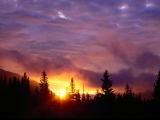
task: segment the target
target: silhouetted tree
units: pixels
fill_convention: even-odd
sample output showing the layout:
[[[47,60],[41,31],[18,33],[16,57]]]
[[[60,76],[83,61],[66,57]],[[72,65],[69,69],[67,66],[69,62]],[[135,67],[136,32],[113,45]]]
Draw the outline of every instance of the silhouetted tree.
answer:
[[[13,91],[13,81],[10,77],[8,84],[8,92],[9,96],[11,96]]]
[[[0,76],[0,81],[2,81],[3,77],[2,78],[2,73]]]
[[[37,98],[39,97],[39,90],[37,86],[36,87],[33,94],[34,97]]]
[[[84,104],[85,100],[86,100],[84,92],[82,94],[82,104]]]
[[[134,95],[132,91],[132,89],[129,85],[128,82],[125,87],[125,91],[123,96],[125,103],[130,103],[134,101]]]
[[[28,110],[29,110],[31,106],[30,107],[31,103],[31,93],[30,89],[29,78],[26,73],[27,72],[25,72],[21,79],[20,88],[20,92],[21,100],[20,98],[21,108],[24,115]]]
[[[140,93],[139,92],[136,96],[135,94],[135,102],[138,104],[142,104],[142,98]]]
[[[45,100],[49,99],[50,95],[49,85],[48,80],[48,78],[46,72],[43,70],[40,80],[40,84],[39,82],[40,86],[40,93],[42,102],[46,101]]]
[[[3,82],[3,90],[6,91],[7,85],[7,78],[5,74]]]
[[[96,93],[94,97],[95,104],[99,103],[100,102],[102,97],[102,92],[101,94],[97,88]]]
[[[121,104],[123,100],[123,96],[119,93],[118,93],[116,98],[117,102]]]
[[[2,88],[3,84],[3,78],[1,73],[0,78],[0,93],[2,92],[3,86]]]
[[[74,80],[75,79],[71,78],[69,89],[69,93],[71,100],[76,101],[76,92]]]
[[[108,70],[105,70],[104,74],[103,75],[103,79],[100,80],[103,82],[101,87],[102,89],[103,95],[104,93],[104,99],[105,97],[107,101],[113,102],[115,100],[115,96],[114,92],[112,88],[112,80],[109,79],[109,75],[110,76],[108,72]]]
[[[127,83],[125,87],[125,94],[128,95],[129,95],[130,91],[130,87],[128,83]]]
[[[37,86],[36,87],[33,94],[33,107],[35,107],[39,105],[40,101],[40,92]]]
[[[4,86],[5,82],[4,83],[5,79],[6,78],[2,77],[2,74],[0,77],[0,116],[4,116],[2,115],[6,113],[5,106],[6,108],[5,104],[6,106],[6,97],[5,99],[6,95],[6,89],[4,88],[5,84]]]
[[[154,89],[152,94],[153,98],[153,102],[157,105],[160,106],[160,71],[159,69],[157,76],[156,74],[156,78],[157,78],[155,83],[154,84]]]
[[[92,98],[91,97],[87,91],[86,97],[86,101],[88,101]]]
[[[3,88],[2,86],[2,97],[3,101],[2,104],[4,104],[4,109],[6,106],[7,102],[6,98],[7,100],[7,78],[5,74],[4,77],[2,84]]]
[[[80,97],[81,99],[80,94],[78,89],[76,92],[76,101],[79,105],[81,101],[80,99]]]
[[[75,85],[74,80],[75,79],[71,78],[70,85],[70,91],[73,95],[75,92]]]
[[[30,86],[29,78],[25,72],[23,76],[22,75],[21,84],[21,90],[23,91],[23,95],[24,93],[27,98],[28,99],[30,99],[31,95]]]
[[[101,79],[102,81],[103,82],[101,88],[102,86],[102,90],[105,95],[109,95],[109,94],[113,93],[113,89],[111,88],[112,86],[112,82],[113,81],[109,80],[109,76],[111,75],[109,75],[107,70],[106,70],[103,75],[103,79]]]

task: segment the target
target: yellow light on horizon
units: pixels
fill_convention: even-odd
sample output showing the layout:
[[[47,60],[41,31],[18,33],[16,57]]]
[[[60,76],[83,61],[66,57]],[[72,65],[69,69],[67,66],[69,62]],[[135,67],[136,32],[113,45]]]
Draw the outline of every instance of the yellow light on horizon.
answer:
[[[62,89],[61,89],[59,94],[60,98],[62,98],[66,95],[66,91]]]

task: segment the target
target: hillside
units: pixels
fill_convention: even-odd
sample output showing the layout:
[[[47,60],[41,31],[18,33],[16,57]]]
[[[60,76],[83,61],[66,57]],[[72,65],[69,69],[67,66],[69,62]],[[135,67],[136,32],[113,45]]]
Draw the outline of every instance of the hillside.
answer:
[[[19,73],[15,73],[8,71],[6,71],[2,69],[0,69],[0,75],[4,76],[5,75],[6,75],[7,81],[11,78],[16,77],[20,79],[21,81],[22,75],[17,74]],[[39,85],[39,83],[34,80],[31,80],[30,78],[30,89],[32,93],[37,85],[38,87]]]

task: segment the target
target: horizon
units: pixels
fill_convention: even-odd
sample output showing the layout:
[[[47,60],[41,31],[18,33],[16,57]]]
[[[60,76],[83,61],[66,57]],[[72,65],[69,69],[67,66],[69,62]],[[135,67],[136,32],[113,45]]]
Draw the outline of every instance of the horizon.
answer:
[[[97,91],[98,90],[99,93],[102,93],[102,89],[100,85],[99,88],[92,88],[93,89],[85,88],[84,80],[81,85],[78,84],[78,88],[77,87],[76,81],[74,80],[75,83],[75,90],[77,91],[78,90],[80,94],[82,96],[83,93],[86,95],[88,93],[92,99],[93,99],[95,96],[96,95]],[[58,88],[52,88],[52,87],[50,87],[50,83],[49,83],[49,89],[58,96],[61,97],[60,92],[63,91],[65,94],[63,94],[64,97],[66,94],[67,93],[67,89],[69,87],[70,81],[71,79],[68,80],[69,81],[62,85],[61,87],[58,87]],[[138,94],[140,93],[141,96],[143,101],[145,98],[146,100],[151,100],[154,97],[152,95],[153,90],[150,91],[146,91],[146,92],[140,92],[140,91],[137,91],[135,92],[135,90],[134,89],[132,89],[132,87],[131,88],[133,92],[133,93]],[[121,94],[122,95],[124,94],[125,91],[125,86],[127,83],[124,85],[123,91],[122,89],[116,89],[113,87],[114,83],[112,84],[112,87],[115,94],[115,95]],[[24,73],[26,73],[27,77],[29,77],[29,79],[30,81],[35,81],[37,84],[34,84],[34,86],[33,85],[31,82],[30,85],[32,86],[32,90],[31,91],[33,91],[33,89],[35,89],[36,88],[36,86],[39,88],[40,86],[39,86],[39,83],[40,83],[40,78],[39,81],[37,80],[30,78],[25,71]],[[0,75],[2,75],[2,77],[4,77],[4,75],[6,75],[6,72],[8,73],[9,72],[10,73],[16,74],[21,76],[20,78],[18,77],[19,80],[21,80],[21,78],[23,75],[21,75],[17,73],[11,72],[11,71],[7,71],[0,68],[0,70],[5,71],[5,74],[2,74],[1,71],[0,71]],[[12,77],[17,77],[12,75],[10,76],[10,77],[6,76],[8,81],[11,78],[12,79]],[[49,80],[50,78],[48,78],[48,81],[51,81]],[[67,83],[68,86],[66,86],[66,83]],[[39,78],[42,77],[40,76]],[[114,81],[112,80],[112,82]],[[64,86],[62,87],[62,86]],[[83,91],[84,90],[84,92]],[[10,75],[10,74],[9,74]],[[12,76],[12,77],[11,76]],[[47,76],[48,77],[48,76]],[[74,79],[74,78],[73,78]],[[54,84],[54,83],[53,83]],[[84,86],[83,86],[84,85]],[[34,88],[33,88],[34,87]],[[83,87],[84,87],[84,88]]]

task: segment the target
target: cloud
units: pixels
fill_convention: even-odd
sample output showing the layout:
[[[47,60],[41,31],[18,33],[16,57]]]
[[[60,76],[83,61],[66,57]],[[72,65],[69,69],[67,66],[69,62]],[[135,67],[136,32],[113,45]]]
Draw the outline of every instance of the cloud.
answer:
[[[157,54],[156,56],[155,54],[148,51],[147,51],[143,53],[139,56],[137,58],[135,61],[135,64],[134,65],[138,68],[143,70],[148,69],[148,70],[157,71],[160,67],[160,58]]]
[[[1,43],[3,41],[7,42],[6,41],[15,39],[16,41],[18,39],[19,41],[19,37],[18,36],[23,34],[24,36],[24,38],[29,36],[28,35],[28,34],[24,32],[22,32],[24,28],[25,30],[26,26],[20,23],[8,21],[1,21],[0,24],[0,35]]]
[[[0,53],[2,57],[0,58],[5,61],[5,60],[9,61],[7,60],[12,60],[12,62],[17,64],[18,65],[19,65],[25,69],[23,70],[29,71],[31,73],[38,73],[45,69],[45,70],[49,71],[56,70],[55,74],[58,74],[60,71],[67,70],[67,68],[72,68],[74,66],[71,61],[66,58],[65,58],[61,56],[57,56],[51,59],[49,58],[45,58],[38,56],[37,57],[33,55],[29,55],[24,53],[22,53],[16,50],[1,50],[1,53]]]
[[[108,69],[110,74],[110,78],[113,82],[113,86],[116,90],[116,92],[121,91],[121,92],[124,91],[124,88],[127,82],[131,86],[134,92],[137,92],[144,93],[149,90],[150,92],[148,93],[151,98],[151,95],[150,95],[153,89],[155,80],[156,80],[156,75],[159,69],[160,65],[160,56],[154,53],[149,49],[147,47],[141,46],[139,43],[138,45],[130,41],[123,38],[117,38],[117,40],[114,39],[114,37],[109,37],[108,39],[108,43],[99,45],[105,48],[106,48],[106,53],[107,55],[111,55],[112,60],[116,66],[117,67],[113,68],[118,70],[115,72],[111,70],[110,72],[110,69],[114,67],[105,68]],[[122,65],[127,67],[123,68],[121,66],[119,70],[119,64],[120,64],[122,63],[124,64]],[[106,67],[110,65],[110,61],[108,64],[106,63]],[[110,58],[106,58],[106,61],[109,59]]]
[[[31,75],[39,75],[42,71],[43,70],[48,71],[46,72],[53,75],[53,76],[62,74],[63,73],[68,73],[73,72],[77,74],[82,79],[84,79],[91,83],[92,86],[98,83],[97,81],[99,76],[99,74],[88,70],[83,70],[85,69],[78,68],[73,64],[71,60],[62,56],[58,56],[51,58],[43,58],[39,56],[30,55],[23,53],[20,52],[16,50],[9,50],[1,49],[0,56],[1,62],[5,64],[1,64],[2,68],[4,66],[12,60],[12,63],[10,67],[11,67],[16,64],[17,67],[21,67],[22,69],[21,73],[22,75],[25,71],[26,72]],[[93,81],[88,81],[91,80]],[[9,67],[8,69],[10,69]],[[6,60],[6,63],[5,62]]]
[[[15,63],[18,68],[20,67],[24,69],[21,69],[21,74],[23,74],[24,70],[26,73],[26,70],[29,75],[35,75],[39,76],[42,71],[42,70],[46,70],[48,74],[56,75],[60,75],[64,73],[72,73],[74,72],[77,78],[76,79],[78,78],[85,81],[88,86],[96,88],[100,88],[101,84],[102,84],[101,80],[102,76],[103,73],[99,73],[89,70],[84,70],[86,69],[76,67],[71,60],[65,57],[59,56],[55,56],[51,58],[46,58],[39,56],[30,55],[23,53],[20,52],[16,50],[7,50],[1,49],[0,55],[1,57],[1,62],[4,64],[1,64],[2,67],[9,63],[11,59],[12,61],[11,67],[15,65]],[[120,88],[123,92],[123,89],[126,83],[129,83],[133,90],[133,91],[138,92],[144,93],[145,91],[150,90],[150,92],[153,88],[153,85],[155,81],[155,73],[151,72],[142,71],[140,74],[136,74],[135,70],[144,69],[144,65],[140,66],[138,65],[138,68],[134,69],[134,65],[133,63],[131,68],[119,70],[117,73],[110,73],[110,78],[113,82],[113,88]],[[137,57],[138,60],[146,54],[148,54],[148,53],[142,53],[141,55]],[[152,56],[156,57],[153,60],[157,61],[158,57]],[[152,71],[154,68],[151,67],[149,70]],[[75,81],[79,84],[80,81]],[[151,57],[151,52],[149,54]],[[142,62],[140,60],[139,64]]]
[[[34,49],[40,51],[44,51],[48,49],[57,49],[61,50],[64,49],[62,50],[66,49],[65,46],[69,47],[68,46],[67,43],[65,41],[61,40],[52,40],[44,41],[40,42],[42,41],[30,40],[32,41],[21,41],[23,42],[19,44],[25,49],[32,49],[33,50]]]
[[[154,73],[145,73],[145,72],[140,74],[136,76],[133,74],[133,70],[131,69],[123,69],[121,70],[117,73],[111,73],[110,78],[111,79],[113,80],[113,86],[118,87],[122,87],[123,85],[123,89],[127,83],[129,83],[131,87],[136,91],[134,92],[143,92],[147,90],[151,90],[153,89],[153,85],[155,81],[156,77],[156,75],[155,75],[156,73],[152,74]]]

